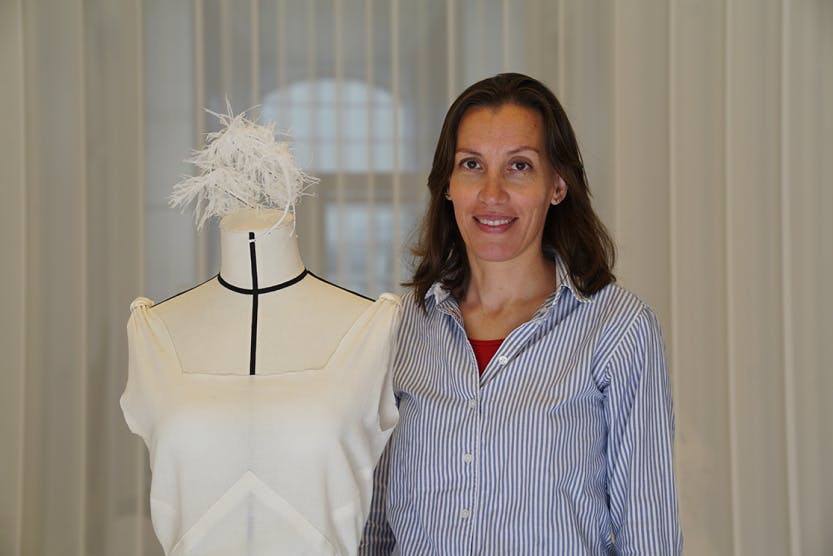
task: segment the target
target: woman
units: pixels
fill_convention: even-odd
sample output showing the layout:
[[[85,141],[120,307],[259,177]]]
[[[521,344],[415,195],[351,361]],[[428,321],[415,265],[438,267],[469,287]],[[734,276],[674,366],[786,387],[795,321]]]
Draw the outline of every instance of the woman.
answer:
[[[613,282],[614,245],[591,207],[585,172],[571,124],[555,96],[537,80],[518,74],[502,74],[473,84],[456,99],[446,115],[428,182],[431,197],[416,252],[419,264],[404,300],[394,368],[394,386],[401,418],[377,471],[376,490],[362,550],[366,553],[441,554],[676,554],[682,551],[672,464],[673,416],[662,339],[656,318],[645,304]]]

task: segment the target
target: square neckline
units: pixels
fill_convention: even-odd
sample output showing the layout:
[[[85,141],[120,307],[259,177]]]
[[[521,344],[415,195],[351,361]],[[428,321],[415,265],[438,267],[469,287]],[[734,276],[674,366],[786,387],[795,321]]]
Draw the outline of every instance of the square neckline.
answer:
[[[258,377],[262,380],[272,377],[308,375],[313,376],[321,375],[330,367],[345,348],[349,340],[356,334],[359,327],[369,320],[372,315],[379,311],[383,304],[389,302],[399,307],[399,297],[391,293],[385,292],[363,310],[341,337],[336,346],[322,366],[299,369],[289,369],[285,370],[260,372],[253,374],[248,373],[192,371],[186,369],[181,359],[166,322],[158,316],[152,317],[161,323],[165,331],[166,338],[172,354],[176,361],[177,369],[176,375],[184,377],[216,377],[220,380],[224,379],[236,379],[243,378],[250,381]]]

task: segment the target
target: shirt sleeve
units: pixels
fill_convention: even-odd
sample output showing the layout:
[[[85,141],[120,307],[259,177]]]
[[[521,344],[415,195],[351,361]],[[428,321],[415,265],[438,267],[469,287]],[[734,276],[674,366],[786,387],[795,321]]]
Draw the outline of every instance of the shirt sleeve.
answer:
[[[391,437],[382,454],[374,472],[373,491],[369,516],[365,525],[358,551],[358,556],[375,556],[390,555],[395,545],[395,539],[386,517],[386,499],[390,462],[390,450],[392,441]]]
[[[670,385],[662,337],[658,323],[653,313],[646,306],[630,325],[607,365],[609,381],[605,408],[608,421],[608,492],[616,554],[678,555],[682,550],[682,535],[679,522],[672,455],[673,450],[674,422]]]

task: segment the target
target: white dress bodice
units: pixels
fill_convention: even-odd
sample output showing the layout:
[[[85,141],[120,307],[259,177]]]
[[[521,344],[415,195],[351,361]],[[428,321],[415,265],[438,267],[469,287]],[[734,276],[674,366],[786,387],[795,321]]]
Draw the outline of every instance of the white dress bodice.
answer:
[[[392,294],[384,294],[361,313],[320,368],[245,373],[246,369],[228,374],[184,368],[166,322],[150,300],[141,297],[132,303],[128,331],[130,353],[129,380],[120,402],[129,428],[144,439],[149,451],[152,474],[150,500],[153,526],[167,555],[355,554],[370,505],[373,470],[398,417],[391,387],[389,358],[400,299]]]

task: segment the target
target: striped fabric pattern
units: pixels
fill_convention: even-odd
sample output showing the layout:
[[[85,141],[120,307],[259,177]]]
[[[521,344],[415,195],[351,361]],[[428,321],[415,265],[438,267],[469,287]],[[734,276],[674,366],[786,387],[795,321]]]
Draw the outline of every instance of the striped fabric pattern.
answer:
[[[680,554],[682,546],[672,460],[674,424],[669,380],[660,328],[651,310],[635,296],[614,283],[588,298],[575,288],[562,264],[558,263],[559,286],[530,320],[510,333],[480,377],[457,302],[438,284],[427,295],[427,316],[417,307],[412,294],[405,295],[394,368],[394,386],[401,418],[377,469],[375,491],[361,554],[512,554],[632,554],[653,555]]]

